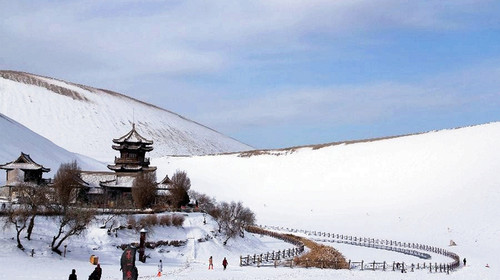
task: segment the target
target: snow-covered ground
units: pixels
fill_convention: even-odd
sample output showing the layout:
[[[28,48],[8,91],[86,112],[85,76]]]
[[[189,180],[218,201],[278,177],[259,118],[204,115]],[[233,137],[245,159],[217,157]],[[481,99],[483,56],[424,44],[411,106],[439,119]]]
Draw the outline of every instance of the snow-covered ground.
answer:
[[[495,279],[494,270],[481,269],[476,263],[449,275],[430,273],[426,270],[403,274],[399,272],[332,270],[312,268],[262,267],[242,267],[238,266],[240,255],[279,250],[290,248],[290,244],[272,238],[247,233],[245,238],[238,238],[230,241],[227,246],[223,246],[220,238],[215,235],[216,224],[209,218],[207,224],[203,223],[203,215],[199,213],[184,214],[186,219],[182,228],[158,226],[149,231],[147,237],[147,241],[187,240],[186,244],[180,247],[166,246],[146,250],[147,258],[146,263],[136,262],[139,273],[139,279],[285,279],[427,279],[441,279],[445,277],[451,279]],[[15,242],[8,237],[15,235],[12,229],[5,231],[0,239],[0,259],[2,263],[2,279],[67,279],[71,269],[76,269],[79,279],[87,279],[95,266],[89,263],[91,254],[97,256],[103,270],[102,279],[121,279],[120,262],[122,251],[116,246],[138,241],[139,233],[134,230],[123,229],[118,231],[118,235],[108,235],[107,230],[99,227],[102,223],[97,221],[92,224],[84,236],[71,238],[68,242],[66,257],[60,256],[51,252],[48,245],[56,229],[51,219],[38,218],[32,241],[22,240],[26,249],[24,253],[15,247]],[[368,257],[393,259],[397,261],[415,261],[415,258],[403,255],[370,249],[364,249],[354,246],[341,245],[337,247],[348,257]],[[156,277],[157,266],[161,258],[163,265],[163,277]],[[222,268],[221,261],[225,256],[230,264],[225,272]],[[208,259],[212,255],[214,260],[214,270],[208,270]],[[127,217],[120,217],[119,220],[122,225],[126,224]],[[35,256],[31,257],[31,249],[35,249]],[[134,215],[137,219],[142,215]],[[202,238],[207,241],[198,242]]]
[[[319,149],[303,148],[292,151],[276,151],[269,154],[246,157],[231,155],[180,158],[170,157],[154,160],[153,164],[158,166],[158,172],[171,174],[177,170],[185,170],[192,181],[192,188],[224,201],[239,200],[256,212],[258,223],[304,229],[421,243],[448,249],[468,259],[470,266],[451,277],[459,277],[464,274],[467,279],[495,279],[494,275],[500,275],[500,260],[496,257],[499,250],[500,224],[497,219],[500,202],[500,150],[497,143],[500,138],[500,122],[478,126],[433,132],[424,134],[378,141],[330,146]],[[367,249],[367,260],[372,261],[376,255]],[[448,247],[451,239],[457,243],[457,247]],[[382,252],[377,261],[383,261]]]
[[[239,255],[280,249],[290,246],[278,241],[251,235],[223,247],[219,238],[200,243],[194,241],[213,231],[213,225],[207,227],[201,223],[201,214],[189,214],[183,229],[155,229],[147,239],[188,239],[187,245],[169,252],[149,251],[151,257],[146,264],[139,264],[139,272],[143,279],[155,278],[157,261],[161,258],[165,263],[166,279],[443,279],[497,279],[500,274],[500,261],[496,256],[499,250],[500,224],[496,219],[500,203],[500,150],[497,145],[500,134],[500,122],[490,124],[377,141],[327,146],[319,149],[307,148],[285,151],[272,151],[267,154],[243,156],[237,154],[193,157],[168,157],[152,159],[152,165],[158,166],[158,176],[171,175],[177,170],[185,170],[192,181],[192,189],[215,197],[220,201],[241,201],[255,212],[259,224],[275,225],[294,228],[426,244],[447,249],[467,258],[469,264],[450,275],[430,273],[426,271],[402,274],[398,272],[329,270],[296,268],[246,267],[237,266]],[[50,254],[46,244],[54,230],[50,223],[45,225],[36,240],[26,244],[26,248],[36,248],[37,253],[33,259],[16,248],[11,228],[1,235],[0,261],[8,279],[65,279],[72,268],[76,268],[83,280],[93,270],[88,261],[90,254],[99,255],[103,268],[103,279],[120,279],[119,264],[120,251],[115,249],[115,244],[137,241],[137,233],[120,231],[118,238],[111,237],[96,227],[91,228],[85,237],[70,240],[68,257],[64,258]],[[413,257],[354,246],[330,244],[337,248],[349,259],[370,261],[421,261]],[[212,271],[207,271],[207,260],[210,255],[214,256],[216,268]],[[224,272],[219,264],[224,256],[228,257],[230,268]],[[433,255],[432,262],[440,262],[442,257]],[[449,247],[451,239],[458,245]]]

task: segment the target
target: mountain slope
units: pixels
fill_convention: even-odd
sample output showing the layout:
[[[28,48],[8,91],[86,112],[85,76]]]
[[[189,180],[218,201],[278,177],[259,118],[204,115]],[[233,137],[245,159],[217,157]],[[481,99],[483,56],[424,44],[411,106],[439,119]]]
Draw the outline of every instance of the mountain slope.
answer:
[[[10,71],[0,71],[0,112],[22,124],[38,134],[44,136],[65,149],[105,161],[112,161],[116,153],[111,147],[112,139],[117,138],[128,132],[134,119],[136,123],[137,130],[147,138],[154,141],[154,149],[150,156],[155,157],[169,155],[199,155],[215,153],[249,150],[250,147],[204,126],[171,112],[111,91],[98,89],[25,73]]]
[[[446,248],[452,239],[459,245],[449,249],[464,257],[474,260],[474,269],[481,270],[487,263],[500,272],[500,262],[496,256],[500,246],[497,241],[500,228],[497,218],[500,207],[500,150],[497,145],[500,134],[500,122],[485,125],[433,132],[417,135],[375,141],[333,145],[315,149],[311,147],[292,150],[270,151],[259,155],[237,154],[212,156],[156,159],[152,163],[158,167],[158,175],[170,174],[177,170],[185,170],[193,183],[191,189],[214,196],[221,201],[242,201],[257,213],[258,223],[357,235],[365,237],[384,238],[429,244]]]
[[[81,155],[69,152],[51,142],[47,139],[40,136],[13,120],[1,114],[0,115],[0,129],[1,133],[0,142],[0,164],[4,164],[18,158],[22,152],[29,154],[35,162],[51,169],[49,173],[44,175],[45,178],[53,177],[60,164],[69,162],[76,160],[79,164],[82,170],[105,170],[107,169],[105,164]],[[5,182],[5,171],[1,169],[0,180],[0,186]]]

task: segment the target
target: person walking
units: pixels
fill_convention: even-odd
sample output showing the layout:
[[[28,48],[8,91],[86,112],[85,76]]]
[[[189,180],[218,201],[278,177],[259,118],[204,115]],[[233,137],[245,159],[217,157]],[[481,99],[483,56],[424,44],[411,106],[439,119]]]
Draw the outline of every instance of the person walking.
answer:
[[[89,280],[99,280],[101,279],[102,271],[102,270],[99,263],[96,267],[89,277]]]
[[[158,272],[157,276],[160,277],[162,276],[162,260],[160,260],[158,266]]]
[[[68,280],[77,280],[76,270],[74,269],[72,269],[72,272],[69,276]]]
[[[464,258],[463,261],[463,265],[465,268],[466,264],[466,258]]]
[[[222,264],[223,266],[223,268],[225,271],[228,264],[228,262],[226,258],[224,257]]]
[[[213,260],[212,256],[210,256],[209,261],[209,265],[208,269],[210,270],[211,268],[213,271]]]

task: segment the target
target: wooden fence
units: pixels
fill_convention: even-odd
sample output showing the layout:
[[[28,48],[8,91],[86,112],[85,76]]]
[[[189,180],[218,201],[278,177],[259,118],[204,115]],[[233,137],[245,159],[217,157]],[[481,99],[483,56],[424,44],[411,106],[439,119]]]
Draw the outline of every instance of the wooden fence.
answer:
[[[293,229],[281,227],[267,226],[261,226],[261,228],[266,228],[275,231],[295,233],[301,233],[313,237],[313,240],[323,242],[332,242],[392,251],[410,255],[423,259],[428,260],[432,257],[427,253],[421,252],[423,251],[442,255],[450,258],[454,261],[447,263],[435,263],[427,262],[409,264],[401,263],[375,262],[363,262],[365,261],[356,262],[349,260],[349,269],[372,270],[411,272],[418,270],[426,269],[430,272],[444,272],[448,273],[456,269],[460,266],[460,257],[456,254],[445,249],[427,245],[416,243],[371,238],[332,233],[313,231]],[[334,262],[334,260],[326,261],[324,267],[328,267],[329,262]]]
[[[305,245],[299,240],[293,236],[279,233],[278,232],[266,230],[262,228],[250,226],[245,229],[249,232],[268,236],[279,239],[292,244],[296,247],[277,251],[268,252],[244,256],[240,256],[240,266],[244,266],[255,265],[258,267],[263,266],[271,266],[285,265],[293,267],[293,258],[303,253]]]

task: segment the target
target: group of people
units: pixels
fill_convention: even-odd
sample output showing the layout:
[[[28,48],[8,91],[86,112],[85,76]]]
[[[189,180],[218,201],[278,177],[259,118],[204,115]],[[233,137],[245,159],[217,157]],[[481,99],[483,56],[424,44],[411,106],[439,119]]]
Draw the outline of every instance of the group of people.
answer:
[[[102,270],[99,263],[96,267],[94,270],[90,275],[88,279],[89,280],[101,280]],[[69,276],[68,280],[77,280],[76,269],[72,269],[72,273]]]
[[[101,278],[102,273],[102,269],[98,263],[96,267],[94,270],[90,275],[88,279],[89,280],[100,280]],[[162,260],[160,260],[158,266],[158,272],[157,276],[159,277],[162,275],[163,267]],[[72,273],[69,276],[68,280],[77,280],[76,269],[72,269]],[[210,256],[209,261],[209,265],[208,270],[212,269],[213,271],[213,258],[214,257]],[[222,262],[223,269],[226,270],[228,263],[227,258],[226,260],[225,256]]]
[[[208,268],[209,270],[212,269],[213,271],[213,258],[211,255],[209,259],[209,264]],[[224,256],[223,262],[222,260],[223,269],[226,270],[228,263],[227,259]]]

